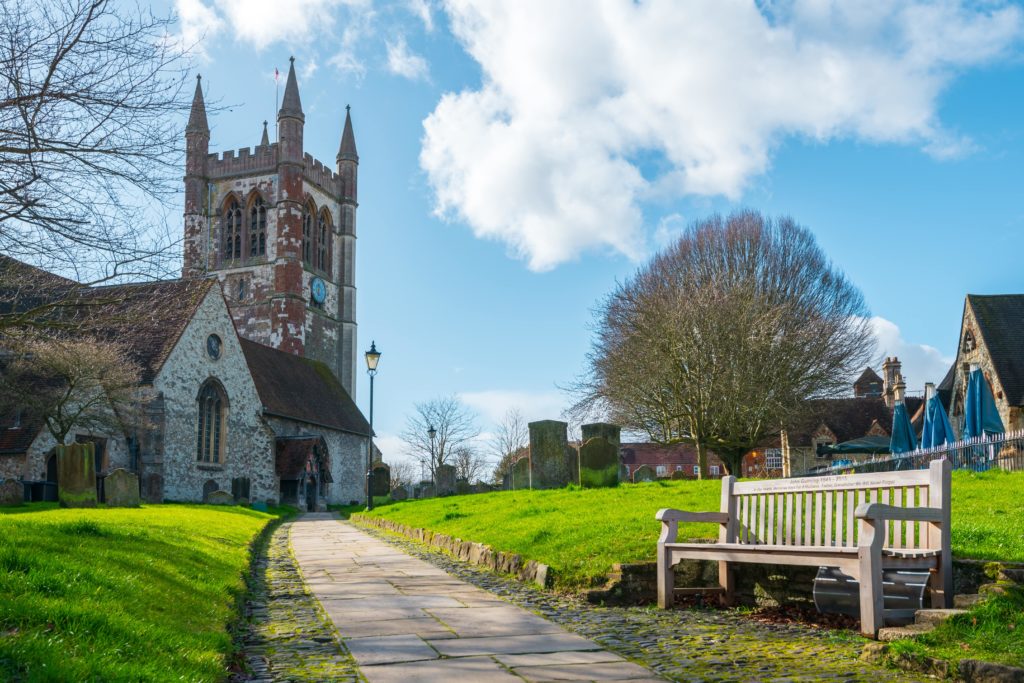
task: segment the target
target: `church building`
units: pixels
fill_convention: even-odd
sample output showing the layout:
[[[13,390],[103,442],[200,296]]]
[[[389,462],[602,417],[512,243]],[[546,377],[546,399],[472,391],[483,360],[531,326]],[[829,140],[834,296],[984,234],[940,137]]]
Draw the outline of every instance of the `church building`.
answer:
[[[262,139],[256,147],[210,154],[210,132],[199,78],[186,130],[183,270],[179,280],[83,289],[75,295],[103,301],[92,312],[101,329],[105,320],[132,320],[126,351],[142,370],[140,397],[146,417],[143,426],[120,433],[75,433],[76,440],[96,442],[99,477],[119,466],[138,473],[145,500],[202,501],[215,490],[231,491],[236,500],[290,503],[309,508],[365,500],[365,473],[370,461],[370,426],[354,402],[357,363],[355,257],[358,158],[351,119],[347,107],[334,169],[306,154],[303,145],[304,117],[293,63],[278,114],[278,141],[270,143],[265,121]],[[55,482],[54,443],[39,417],[17,413],[0,417],[0,478]]]

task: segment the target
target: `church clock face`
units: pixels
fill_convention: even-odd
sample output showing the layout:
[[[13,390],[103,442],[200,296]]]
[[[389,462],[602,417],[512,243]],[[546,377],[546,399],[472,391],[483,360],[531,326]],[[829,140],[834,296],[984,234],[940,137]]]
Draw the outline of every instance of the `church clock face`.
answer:
[[[311,297],[314,303],[319,304],[323,304],[326,298],[327,291],[325,282],[320,277],[315,277],[311,280],[310,285]]]
[[[210,334],[207,339],[206,349],[208,354],[211,359],[216,360],[221,356],[222,348],[222,340],[215,334]]]

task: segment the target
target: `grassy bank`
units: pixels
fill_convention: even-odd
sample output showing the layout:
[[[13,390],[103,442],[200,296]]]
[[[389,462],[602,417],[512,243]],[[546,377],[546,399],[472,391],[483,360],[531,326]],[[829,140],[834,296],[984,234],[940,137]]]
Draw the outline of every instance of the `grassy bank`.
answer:
[[[147,506],[137,509],[66,510],[36,505],[14,508],[0,508],[0,680],[53,681],[216,681],[225,677],[226,659],[233,647],[227,627],[235,613],[237,599],[244,591],[243,573],[249,564],[249,544],[276,515],[241,508],[176,505]]]
[[[502,492],[396,503],[377,508],[368,514],[486,544],[497,550],[515,552],[553,567],[556,587],[568,589],[587,587],[605,578],[614,562],[653,561],[659,526],[653,517],[659,508],[670,507],[693,511],[718,511],[720,486],[718,481],[664,481],[605,489]],[[955,473],[952,488],[952,541],[955,556],[1024,561],[1024,473]],[[711,537],[718,533],[715,525],[682,525],[682,538]]]

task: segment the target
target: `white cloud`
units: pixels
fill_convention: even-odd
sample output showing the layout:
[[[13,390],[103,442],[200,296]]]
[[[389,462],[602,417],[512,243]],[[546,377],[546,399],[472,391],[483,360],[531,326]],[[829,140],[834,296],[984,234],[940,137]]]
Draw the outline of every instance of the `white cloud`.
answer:
[[[664,248],[674,243],[682,234],[685,228],[685,224],[683,216],[677,213],[672,213],[661,218],[654,232],[654,241],[659,248]]]
[[[428,76],[428,65],[426,60],[421,56],[410,51],[407,44],[405,37],[400,35],[397,39],[386,43],[387,53],[387,67],[391,73],[402,76],[411,80],[426,80]]]
[[[204,39],[217,33],[223,25],[223,21],[212,8],[203,3],[202,0],[175,0],[175,11],[178,17],[181,33],[174,38],[183,50],[192,50],[199,56],[203,58],[208,57],[204,43]]]
[[[407,4],[410,11],[421,20],[425,29],[428,33],[433,31],[434,26],[431,6],[429,0],[408,0]]]
[[[956,358],[945,356],[937,349],[925,344],[918,344],[907,341],[896,324],[884,318],[875,316],[869,322],[877,342],[877,347],[881,358],[897,356],[903,365],[901,370],[909,392],[922,392],[927,381],[939,384]],[[881,374],[880,365],[874,369]]]
[[[739,196],[750,180],[768,169],[773,151],[787,135],[825,142],[840,138],[919,146],[938,157],[961,154],[972,147],[968,138],[944,129],[937,115],[938,97],[959,71],[1002,57],[1022,37],[1023,9],[999,1],[967,6],[954,0],[928,4],[887,1],[866,3],[814,0],[762,3],[601,0],[551,1],[449,0],[444,4],[456,36],[483,71],[481,87],[444,95],[425,122],[420,162],[435,192],[437,213],[465,221],[478,237],[503,241],[534,270],[549,269],[589,248],[606,248],[636,258],[645,252],[640,202],[656,193]],[[638,157],[656,161],[641,168]]]
[[[312,78],[319,66],[314,58],[308,58],[304,60],[300,69],[299,78],[302,81]]]
[[[235,37],[261,47],[277,41],[306,42],[312,36],[329,31],[335,25],[335,10],[341,6],[367,7],[369,0],[291,0],[286,4],[271,0],[216,0],[217,6],[231,24]]]
[[[478,412],[486,424],[494,425],[500,422],[508,410],[514,408],[518,408],[528,422],[547,419],[559,419],[562,412],[567,406],[567,401],[564,395],[556,391],[546,392],[530,392],[510,390],[488,390],[475,392],[463,392],[458,395],[459,399],[468,406]]]

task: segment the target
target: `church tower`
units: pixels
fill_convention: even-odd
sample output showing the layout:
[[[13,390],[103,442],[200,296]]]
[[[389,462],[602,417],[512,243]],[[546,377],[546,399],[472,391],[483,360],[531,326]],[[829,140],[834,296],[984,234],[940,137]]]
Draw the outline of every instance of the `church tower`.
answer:
[[[271,144],[265,121],[260,142],[256,147],[209,154],[210,135],[201,87],[197,86],[186,134],[184,278],[215,275],[221,282],[236,327],[241,337],[291,353],[322,361],[331,368],[351,397],[355,398],[356,349],[355,230],[358,160],[350,114],[347,107],[335,171],[304,151],[304,120],[293,58],[277,118],[277,141]]]

